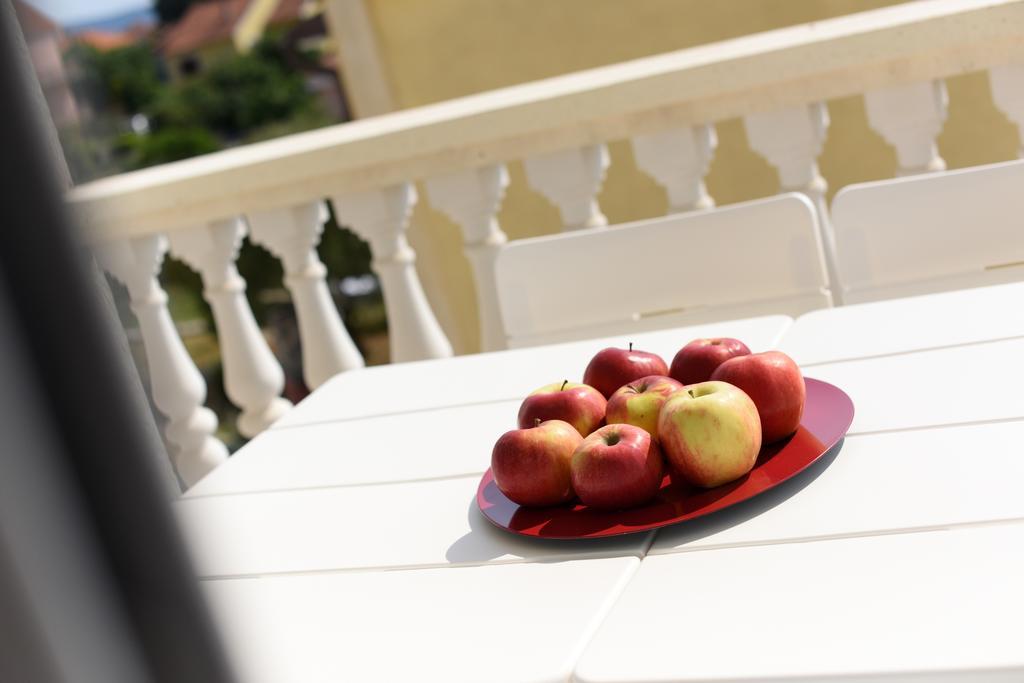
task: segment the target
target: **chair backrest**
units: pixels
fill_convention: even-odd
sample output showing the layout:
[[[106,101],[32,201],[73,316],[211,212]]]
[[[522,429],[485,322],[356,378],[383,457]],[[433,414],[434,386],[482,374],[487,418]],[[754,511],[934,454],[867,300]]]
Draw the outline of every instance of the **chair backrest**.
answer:
[[[831,214],[836,244],[838,279],[844,304],[1024,280],[1024,160],[993,165],[849,186],[838,193],[833,202]]]
[[[517,241],[505,245],[496,258],[495,273],[502,320],[508,344],[512,347],[633,332],[765,314],[797,314],[832,305],[814,207],[803,195],[791,194],[704,211],[674,215],[610,227]]]

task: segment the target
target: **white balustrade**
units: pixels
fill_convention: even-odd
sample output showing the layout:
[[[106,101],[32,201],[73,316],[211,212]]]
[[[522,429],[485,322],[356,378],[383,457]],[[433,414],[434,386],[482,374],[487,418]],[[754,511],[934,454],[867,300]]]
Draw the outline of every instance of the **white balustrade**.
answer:
[[[302,347],[303,373],[306,384],[313,390],[340,372],[365,366],[364,360],[344,325],[330,295],[325,279],[327,270],[316,252],[328,214],[324,202],[316,201],[289,208],[250,213],[247,217],[250,230],[250,239],[266,248],[282,261],[285,273],[284,282],[293,299]]]
[[[483,348],[500,348],[505,342],[495,294],[494,259],[507,239],[496,219],[508,181],[504,163],[522,158],[528,185],[555,205],[565,230],[605,226],[598,199],[609,165],[606,140],[630,140],[638,168],[666,190],[670,213],[714,207],[703,181],[718,145],[713,122],[741,118],[751,146],[779,172],[781,190],[805,192],[817,207],[830,277],[835,282],[835,246],[824,195],[828,186],[816,163],[830,125],[825,100],[863,95],[869,125],[896,149],[900,176],[946,168],[935,144],[947,114],[946,77],[988,69],[994,103],[1024,131],[1024,0],[929,0],[816,22],[593,69],[317,130],[90,183],[69,192],[90,243],[109,245],[115,276],[136,280],[130,287],[149,346],[158,407],[172,417],[168,440],[179,445],[178,467],[190,481],[224,454],[223,446],[212,439],[212,417],[201,408],[205,387],[175,334],[155,280],[163,238],[137,238],[181,232],[199,224],[207,234],[226,216],[247,215],[254,239],[284,261],[285,283],[295,300],[308,384],[314,388],[334,373],[363,364],[329,297],[316,247],[323,228],[322,198],[343,189],[333,200],[340,220],[370,241],[388,312],[393,361],[448,356],[453,352],[424,295],[405,233],[417,198],[412,182],[423,178],[432,203],[459,225],[477,285]],[[240,290],[213,296],[226,358],[238,357],[226,383],[257,368],[253,385],[228,391],[255,420],[249,432],[264,427],[278,403],[277,367],[252,324]],[[218,243],[214,263],[203,265],[191,254],[210,290],[212,278],[229,279],[238,232],[222,228],[232,239]]]
[[[896,149],[899,168],[896,174],[901,176],[945,170],[946,164],[938,152],[936,141],[947,116],[948,97],[945,85],[942,81],[928,81],[869,91],[864,94],[865,106],[869,125]]]
[[[505,165],[494,165],[458,173],[432,177],[424,183],[432,204],[459,225],[463,235],[463,250],[473,269],[476,286],[481,332],[481,345],[484,352],[506,347],[504,330],[500,316],[494,269],[496,255],[507,241],[507,237],[500,227],[496,217],[509,182],[509,177]]]
[[[989,79],[993,100],[997,108],[1005,114],[1016,126],[1021,140],[1019,145],[1018,156],[1024,159],[1024,63],[1014,63],[1001,66],[994,67],[989,70]]]
[[[528,184],[558,207],[563,221],[564,230],[572,230],[606,226],[608,222],[595,199],[603,184],[609,164],[608,152],[605,145],[599,144],[528,157],[523,162]]]
[[[127,287],[133,311],[137,317],[145,348],[154,404],[167,419],[163,433],[178,475],[188,487],[228,458],[227,447],[213,436],[217,426],[216,415],[204,406],[206,387],[204,380],[185,348],[175,328],[167,307],[167,296],[156,278],[167,249],[167,239],[161,235],[150,235],[129,240],[98,245],[95,250],[98,261],[107,272]]]
[[[745,128],[751,148],[765,158],[778,172],[782,189],[786,191],[797,191],[806,193],[821,207],[828,184],[821,175],[816,161],[822,150],[830,122],[827,109],[824,104],[816,103],[810,105],[753,114],[744,118]]]
[[[778,171],[782,190],[805,193],[816,207],[834,301],[841,304],[839,288],[834,285],[837,281],[835,242],[830,223],[826,199],[828,184],[818,168],[817,159],[821,153],[830,123],[827,107],[822,102],[808,105],[749,115],[743,119],[750,147],[762,156]]]
[[[638,135],[631,140],[636,165],[667,191],[670,213],[711,208],[716,204],[708,193],[704,181],[718,143],[714,126],[709,124],[687,128],[667,130],[655,133]]]
[[[291,402],[280,397],[284,384],[284,372],[271,351],[255,320],[245,295],[246,283],[237,270],[235,261],[246,230],[244,222],[238,219],[220,221],[175,232],[170,235],[170,250],[200,274],[204,284],[204,297],[211,306],[219,339],[226,394],[233,403],[242,409],[237,422],[240,434],[251,438],[267,428],[291,408]]]
[[[411,213],[417,199],[415,187],[410,183],[402,183],[379,190],[333,197],[335,212],[340,223],[349,227],[369,242],[373,256],[372,266],[380,279],[388,315],[391,362],[399,362],[452,356],[452,347],[433,314],[415,269],[415,253],[408,243],[406,233]]]

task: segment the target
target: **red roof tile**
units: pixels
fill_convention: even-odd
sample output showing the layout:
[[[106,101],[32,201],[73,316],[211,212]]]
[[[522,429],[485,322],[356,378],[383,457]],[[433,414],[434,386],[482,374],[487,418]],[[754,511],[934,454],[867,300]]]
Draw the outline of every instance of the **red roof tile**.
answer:
[[[145,24],[137,24],[123,31],[117,32],[94,30],[85,30],[74,35],[75,41],[87,44],[100,51],[107,51],[137,43],[148,36],[153,30],[153,26]]]

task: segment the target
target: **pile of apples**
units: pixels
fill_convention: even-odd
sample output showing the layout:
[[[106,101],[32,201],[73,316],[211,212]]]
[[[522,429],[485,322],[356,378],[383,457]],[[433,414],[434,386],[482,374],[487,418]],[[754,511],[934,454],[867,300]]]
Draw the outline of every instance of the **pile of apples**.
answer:
[[[522,506],[549,506],[576,501],[597,509],[615,510],[644,505],[658,493],[666,473],[696,487],[711,488],[739,479],[753,468],[762,445],[791,436],[799,427],[806,395],[804,379],[794,360],[777,350],[752,355],[746,344],[731,338],[696,339],[677,351],[670,368],[657,354],[630,349],[606,348],[596,354],[586,368],[582,384],[563,381],[541,387],[524,399],[518,414],[518,428],[503,434],[493,448],[491,464],[495,484],[506,497]]]

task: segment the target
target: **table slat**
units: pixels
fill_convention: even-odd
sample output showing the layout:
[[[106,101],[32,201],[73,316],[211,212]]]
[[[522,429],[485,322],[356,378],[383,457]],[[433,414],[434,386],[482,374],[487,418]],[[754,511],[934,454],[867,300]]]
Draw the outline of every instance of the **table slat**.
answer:
[[[1024,346],[1024,338],[867,359],[818,365],[805,369],[805,375],[833,383],[847,392],[854,402],[856,414],[849,433],[853,434],[1024,417]]]
[[[704,520],[658,531],[652,553],[858,534],[868,535],[901,530],[1024,518],[1024,496],[1019,494],[1024,476],[1024,421],[1018,422],[847,437],[838,454],[775,490]]]
[[[584,653],[573,680],[582,683],[623,683],[808,680],[950,682],[1009,681],[1024,678],[1024,650],[1020,643],[1020,616],[1024,605],[1024,523],[977,528],[658,555],[646,558]]]
[[[544,683],[567,681],[580,651],[640,561],[636,557],[585,561],[397,571],[348,572],[203,582],[230,656],[236,663],[240,679],[249,683],[336,683],[343,681],[394,683],[398,681],[444,681],[448,683]]]
[[[780,348],[802,364],[814,364],[838,360],[882,355],[1014,337],[1024,336],[1024,283],[1010,284],[868,303],[814,311],[799,317],[780,342]]]
[[[477,509],[475,498],[479,477],[473,476],[446,480],[184,499],[175,505],[201,576],[255,575],[288,572],[362,568],[443,566],[619,556],[640,556],[649,545],[653,532],[610,539],[579,542],[530,539],[496,529]]]

